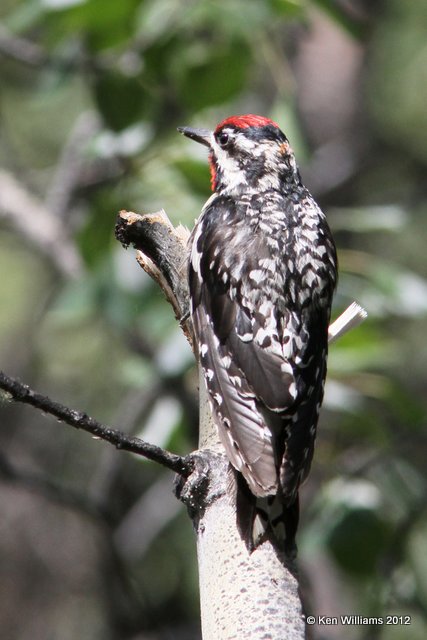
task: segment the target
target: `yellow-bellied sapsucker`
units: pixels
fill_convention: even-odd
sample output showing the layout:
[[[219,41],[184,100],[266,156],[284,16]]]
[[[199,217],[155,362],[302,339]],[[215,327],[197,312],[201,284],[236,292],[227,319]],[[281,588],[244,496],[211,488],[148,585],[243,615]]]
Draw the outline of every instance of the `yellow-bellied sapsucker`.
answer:
[[[329,322],[332,298],[337,279],[336,249],[325,216],[303,184],[289,142],[276,123],[259,115],[231,116],[219,124],[214,131],[181,127],[179,132],[209,147],[213,194],[205,205],[190,238],[189,280],[192,316],[202,370],[219,436],[230,461],[246,480],[253,505],[251,522],[241,525],[249,546],[256,545],[271,533],[283,541],[288,551],[293,549],[298,520],[298,489],[309,473],[326,373]],[[279,505],[278,515],[274,515],[274,504]]]

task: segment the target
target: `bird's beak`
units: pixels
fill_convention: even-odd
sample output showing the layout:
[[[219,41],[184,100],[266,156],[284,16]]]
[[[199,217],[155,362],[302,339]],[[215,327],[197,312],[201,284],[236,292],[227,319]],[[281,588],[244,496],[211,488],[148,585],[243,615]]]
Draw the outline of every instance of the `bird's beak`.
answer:
[[[209,147],[211,146],[211,141],[212,131],[205,129],[199,129],[188,127],[178,127],[178,131],[189,138],[206,146]]]

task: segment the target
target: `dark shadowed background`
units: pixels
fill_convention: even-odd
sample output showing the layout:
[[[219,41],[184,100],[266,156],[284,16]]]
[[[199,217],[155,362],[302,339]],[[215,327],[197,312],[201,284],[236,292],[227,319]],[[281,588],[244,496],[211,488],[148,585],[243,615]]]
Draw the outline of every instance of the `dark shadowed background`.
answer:
[[[87,411],[100,420],[183,454],[197,447],[197,381],[191,353],[162,294],[114,238],[114,222],[119,208],[151,213],[163,207],[173,221],[191,227],[210,191],[205,151],[176,133],[176,125],[212,126],[234,113],[261,113],[279,122],[294,147],[305,181],[327,213],[338,244],[341,269],[334,316],[355,298],[369,311],[368,321],[331,348],[328,384],[311,477],[302,492],[303,509],[299,543],[303,592],[308,613],[325,615],[410,616],[411,625],[314,626],[312,639],[395,640],[427,637],[427,518],[426,507],[427,317],[427,5],[425,0],[209,0],[2,0],[0,18],[0,368],[70,406]],[[200,637],[194,536],[185,510],[172,496],[172,474],[3,398],[0,411],[0,637],[6,640],[192,640]]]

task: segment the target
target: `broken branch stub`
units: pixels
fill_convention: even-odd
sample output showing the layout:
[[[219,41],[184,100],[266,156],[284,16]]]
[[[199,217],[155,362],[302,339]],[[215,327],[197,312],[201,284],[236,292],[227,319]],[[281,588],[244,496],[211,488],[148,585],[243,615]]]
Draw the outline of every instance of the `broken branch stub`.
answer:
[[[184,332],[191,345],[193,344],[193,339],[191,323],[188,319],[189,301],[189,294],[186,274],[187,266],[187,245],[189,234],[188,230],[181,226],[175,228],[172,224],[164,211],[142,215],[131,212],[121,211],[118,216],[115,231],[116,238],[126,248],[131,244],[137,251],[137,261],[147,274],[157,282],[163,291],[166,298],[172,306],[176,317],[180,322]]]

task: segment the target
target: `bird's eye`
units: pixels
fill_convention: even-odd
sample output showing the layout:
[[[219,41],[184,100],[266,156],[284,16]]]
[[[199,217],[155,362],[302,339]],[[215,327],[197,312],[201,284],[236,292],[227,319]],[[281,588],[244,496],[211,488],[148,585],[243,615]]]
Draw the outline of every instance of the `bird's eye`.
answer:
[[[223,132],[219,134],[218,138],[218,142],[221,147],[224,148],[227,146],[230,140],[230,137],[228,133],[224,132]]]

